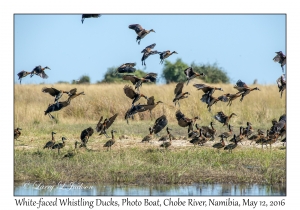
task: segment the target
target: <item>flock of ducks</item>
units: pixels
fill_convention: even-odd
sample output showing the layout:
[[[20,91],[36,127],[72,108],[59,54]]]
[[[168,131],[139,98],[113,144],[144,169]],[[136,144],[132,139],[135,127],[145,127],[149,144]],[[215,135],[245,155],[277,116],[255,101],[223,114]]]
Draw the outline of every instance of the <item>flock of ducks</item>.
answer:
[[[234,113],[227,115],[220,110],[213,118],[227,127],[229,130],[218,135],[213,122],[208,126],[200,126],[195,122],[199,119],[198,115],[188,119],[178,108],[175,114],[179,126],[188,128],[187,133],[190,144],[203,146],[208,141],[215,140],[215,137],[221,137],[220,142],[213,144],[212,147],[218,150],[222,149],[232,151],[240,142],[242,145],[242,140],[247,139],[262,145],[271,145],[281,136],[283,142],[287,141],[284,137],[286,130],[286,116],[284,113],[278,120],[274,119],[272,122],[272,127],[265,133],[259,129],[256,134],[249,121],[245,127],[240,126],[240,134],[233,134],[232,126],[229,122],[232,117],[237,115]],[[143,83],[151,83],[156,81],[157,73],[149,73],[141,78],[131,74],[135,72],[135,63],[125,63],[116,69],[116,74],[123,74],[123,80],[129,80],[134,86],[134,88],[129,85],[125,85],[123,89],[124,93],[132,102],[124,117],[128,124],[128,119],[133,118],[136,113],[149,111],[152,120],[152,115],[151,111],[162,101],[155,102],[154,96],[148,97],[139,91]],[[223,89],[205,84],[194,84],[193,87],[204,92],[200,100],[207,105],[208,111],[211,111],[211,107],[219,101],[223,102],[227,102],[229,107],[235,99],[240,98],[240,103],[249,94],[254,90],[261,90],[256,87],[250,87],[239,79],[234,87],[239,92],[235,93],[229,93],[223,94],[217,97],[213,96],[215,91],[223,91]],[[85,95],[84,92],[77,93],[77,88],[68,91],[44,87],[41,92],[47,93],[54,98],[54,104],[49,104],[45,112],[51,119],[55,119],[51,112],[58,111],[70,104],[71,100],[80,95]],[[149,128],[149,134],[142,139],[142,142],[149,142],[163,130],[168,123],[167,116],[163,115],[156,119],[153,126]],[[96,132],[109,138],[107,132],[119,114],[115,114],[107,119],[101,116],[95,128]],[[160,55],[161,63],[171,55],[178,52],[164,51],[165,52],[152,51],[156,44],[151,44],[140,52],[143,53],[142,60],[142,65],[146,65],[145,60],[151,55],[156,54]],[[187,98],[191,94],[188,92],[183,92],[184,82],[178,82],[174,90],[174,96],[173,103],[180,108],[180,101]],[[44,79],[49,78],[44,70],[51,69],[47,66],[43,68],[39,65],[34,68],[31,72],[23,71],[18,73],[20,84],[22,79],[30,74],[32,76],[37,75]],[[91,126],[82,131],[80,136],[81,142],[75,142],[75,151],[79,143],[79,147],[87,147],[88,140],[93,135],[94,130]],[[140,24],[133,24],[128,27],[135,31],[137,35],[136,40],[139,44],[144,37],[151,32],[156,32],[152,29],[147,31]],[[44,145],[43,149],[58,149],[58,154],[65,145],[65,141],[68,138],[62,137],[62,143],[56,143],[54,136],[55,132],[52,132],[52,139]],[[186,86],[193,79],[197,77],[206,77],[204,73],[195,72],[191,66],[183,70],[186,77]],[[167,127],[167,134],[158,139],[163,142],[160,147],[169,148],[172,144],[172,140],[176,139],[171,133],[171,128]],[[286,87],[286,82],[284,74],[276,80],[281,96]],[[286,62],[286,57],[280,50],[273,59],[281,65],[282,69]],[[108,151],[113,146],[116,140],[114,134],[118,131],[111,129],[111,139],[102,146],[107,148]],[[82,14],[82,24],[85,18],[99,18],[100,14]],[[17,140],[21,134],[21,127],[14,129],[14,139]],[[137,103],[142,96],[147,100],[146,104]],[[68,94],[68,99],[64,101],[59,101],[64,94]],[[224,139],[229,139],[232,143],[225,145]],[[63,157],[73,157],[72,153],[68,153]]]

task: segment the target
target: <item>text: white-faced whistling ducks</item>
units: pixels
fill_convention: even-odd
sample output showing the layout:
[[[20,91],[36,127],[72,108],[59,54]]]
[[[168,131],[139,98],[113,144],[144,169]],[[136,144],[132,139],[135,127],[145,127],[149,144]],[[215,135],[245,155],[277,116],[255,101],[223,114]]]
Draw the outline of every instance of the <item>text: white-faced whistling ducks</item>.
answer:
[[[228,102],[229,98],[228,100],[227,96],[229,94],[225,94],[218,97],[213,97],[215,96],[210,95],[207,93],[205,93],[200,100],[201,101],[207,104],[208,111],[211,111],[211,106],[215,104],[219,101],[226,102]]]
[[[151,111],[160,103],[164,103],[161,101],[157,101],[155,104],[155,101],[154,96],[150,96],[152,97],[148,98],[147,103],[147,105],[141,105],[143,106],[145,110],[149,110],[151,119],[152,121],[152,113]]]
[[[184,84],[183,82],[179,82],[176,86],[174,90],[175,98],[174,97],[173,101],[175,105],[175,107],[177,103],[180,108],[180,105],[179,100],[181,100],[188,97],[189,94],[190,96],[190,93],[189,92],[185,92],[183,93],[182,91]]]
[[[147,75],[141,78],[139,78],[133,75],[125,75],[123,76],[123,80],[129,80],[131,81],[134,86],[135,84],[135,90],[136,88],[138,92],[139,91],[139,87],[144,83],[156,82],[156,80],[157,74],[155,73],[148,73]]]
[[[234,113],[232,113],[232,114],[228,116],[226,115],[221,111],[216,113],[218,114],[214,116],[215,119],[221,123],[223,123],[223,127],[224,125],[228,125],[229,121],[230,120],[232,116],[238,116]]]
[[[141,40],[142,39],[148,34],[151,32],[156,32],[153,29],[147,30],[143,28],[140,24],[131,24],[130,26],[129,24],[129,29],[133,29],[136,33],[137,35],[136,42],[137,40],[139,45]]]
[[[55,145],[55,141],[54,134],[57,134],[54,132],[51,133],[52,137],[51,140],[47,142],[43,148],[43,149],[47,149],[45,148],[50,149]]]
[[[280,52],[274,52],[277,54],[273,59],[274,62],[278,62],[281,66],[282,70],[282,72],[284,72],[284,68],[283,67],[286,63],[286,55],[283,54],[282,51],[278,51]]]
[[[161,137],[160,137],[158,141],[166,141],[166,140],[171,138],[172,140],[176,140],[176,139],[170,132],[170,130],[173,130],[168,127],[166,128],[167,134]]]
[[[36,66],[31,72],[31,73],[30,77],[32,77],[34,74],[39,76],[44,79],[47,79],[48,77],[48,76],[44,71],[47,69],[52,70],[47,66],[43,68],[39,65],[40,66]]]
[[[154,139],[153,138],[153,131],[152,127],[149,127],[149,134],[144,137],[141,142],[146,142],[146,140],[149,144],[150,140]]]
[[[111,117],[107,119],[107,117],[103,122],[103,123],[101,122],[103,118],[103,116],[101,116],[99,121],[96,127],[96,131],[99,132],[99,135],[105,134],[108,139],[109,137],[106,132],[106,131],[113,123],[118,115],[118,113],[117,113],[115,114]]]
[[[224,136],[225,138],[225,136],[221,134],[221,136],[220,134],[221,138],[220,142],[216,143],[213,145],[212,146],[212,147],[217,149],[218,150],[218,154],[220,149],[225,147]]]
[[[111,130],[112,139],[108,140],[104,145],[103,147],[107,147],[107,152],[109,148],[111,151],[111,147],[115,142],[114,132],[118,132],[114,130]]]
[[[83,25],[83,23],[85,18],[98,18],[102,15],[98,14],[82,14],[82,18],[81,21]]]
[[[135,63],[125,63],[123,64],[117,68],[117,69],[115,73],[115,74],[120,73],[133,73],[137,70],[133,67],[137,64]]]
[[[228,125],[228,131],[226,132],[224,132],[217,137],[221,137],[224,136],[222,137],[226,139],[227,142],[227,138],[231,137],[233,133],[232,127],[234,127],[229,124]]]
[[[151,55],[157,54],[161,53],[155,50],[156,51],[152,51],[152,49],[156,46],[155,42],[154,44],[152,44],[148,46],[141,51],[142,54],[143,52],[142,60],[141,58],[142,64],[143,65],[147,66],[146,65],[145,60]]]
[[[158,118],[156,120],[153,127],[152,127],[154,134],[158,134],[168,123],[168,121],[165,115],[163,115]]]
[[[282,97],[283,92],[286,88],[286,82],[285,75],[281,75],[276,81],[278,86],[279,91],[281,95],[281,99]]]
[[[233,139],[234,143],[229,144],[224,147],[224,150],[228,150],[231,154],[233,152],[231,151],[237,147],[237,143],[236,136],[234,133]]]
[[[14,140],[17,140],[21,134],[20,130],[22,130],[22,128],[16,127],[18,128],[14,129]]]
[[[75,156],[76,154],[76,152],[77,146],[79,142],[77,141],[75,141],[75,146],[74,151],[69,152],[62,157],[65,158],[71,158]]]
[[[240,101],[243,101],[243,98],[252,91],[255,90],[261,90],[257,87],[253,88],[251,88],[245,84],[245,83],[240,80],[239,79],[234,87],[234,88],[238,90],[240,94],[242,92],[241,98]]]
[[[192,119],[185,117],[185,115],[179,110],[177,110],[175,114],[177,121],[179,126],[184,127],[188,127],[188,133],[190,133],[190,131],[193,131],[193,127],[197,119],[199,119],[199,117],[197,116]]]
[[[160,53],[159,53],[161,61],[160,60],[160,64],[163,64],[164,60],[173,54],[179,54],[175,51],[172,52],[169,50],[165,51],[164,51]]]
[[[134,119],[133,115],[134,116],[137,112],[143,112],[147,110],[143,107],[144,106],[139,104],[137,105],[132,106],[130,109],[129,108],[125,114],[125,119],[127,122],[128,125],[128,119],[130,118]]]
[[[203,135],[207,137],[210,137],[212,141],[213,139],[214,141],[215,135],[216,137],[216,132],[217,132],[215,128],[212,126],[215,125],[212,121],[210,124],[211,128],[208,126],[201,126],[202,132]]]
[[[65,144],[65,140],[67,140],[67,138],[63,137],[62,138],[62,143],[58,143],[52,146],[52,149],[58,149],[58,155],[60,153],[60,149],[64,148]]]
[[[27,76],[27,75],[31,74],[31,72],[25,71],[24,70],[22,71],[17,74],[19,78],[17,79],[20,80],[20,85],[21,83],[22,78],[23,78]]]
[[[89,127],[85,129],[81,132],[80,138],[82,143],[81,143],[80,147],[86,147],[86,143],[87,144],[90,137],[91,136],[93,135],[94,131],[92,127]]]
[[[232,105],[232,101],[236,99],[241,96],[243,92],[239,92],[235,94],[228,94],[227,97],[229,100],[228,104],[227,103],[227,107],[229,105],[230,107]]]
[[[206,75],[203,73],[198,73],[192,70],[194,69],[192,67],[188,67],[188,68],[184,70],[184,72],[187,78],[187,86],[189,82],[189,81],[195,78],[195,77],[202,76],[204,77]]]
[[[132,106],[134,106],[134,103],[138,101],[141,97],[146,98],[144,99],[148,100],[148,97],[141,93],[136,92],[131,86],[125,85],[123,89],[125,94],[128,98],[132,99]]]

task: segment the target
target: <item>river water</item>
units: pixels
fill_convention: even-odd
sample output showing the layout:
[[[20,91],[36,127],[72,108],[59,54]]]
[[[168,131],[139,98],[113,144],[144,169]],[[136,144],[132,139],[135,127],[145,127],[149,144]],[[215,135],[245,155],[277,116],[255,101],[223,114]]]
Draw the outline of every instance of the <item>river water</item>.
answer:
[[[285,185],[267,186],[263,185],[244,185],[222,184],[204,184],[182,185],[161,185],[147,186],[125,185],[97,185],[82,183],[70,183],[46,184],[48,185],[38,182],[25,182],[23,183],[15,183],[14,190],[14,195],[17,196],[286,196],[286,189]]]

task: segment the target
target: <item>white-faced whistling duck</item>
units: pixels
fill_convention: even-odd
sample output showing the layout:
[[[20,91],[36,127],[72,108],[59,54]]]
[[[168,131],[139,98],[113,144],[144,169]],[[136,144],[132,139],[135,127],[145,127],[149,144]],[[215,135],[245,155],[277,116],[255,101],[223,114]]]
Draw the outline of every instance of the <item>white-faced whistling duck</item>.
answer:
[[[27,75],[31,74],[31,72],[25,71],[24,70],[22,71],[17,74],[19,78],[17,79],[20,80],[20,85],[21,83],[22,78],[23,78],[27,76]]]
[[[233,133],[232,127],[234,127],[229,124],[228,125],[228,129],[230,129],[226,132],[224,132],[217,137],[222,137],[222,135],[224,139],[225,138],[227,142],[227,138],[231,137]]]
[[[137,70],[133,67],[137,64],[135,63],[125,63],[123,64],[117,68],[117,69],[115,73],[115,74],[120,73],[133,73]]]
[[[141,40],[142,39],[148,34],[151,32],[156,32],[153,29],[147,30],[143,28],[140,24],[131,24],[130,26],[129,24],[129,29],[133,29],[136,33],[137,35],[136,42],[137,40],[139,45]]]
[[[165,136],[160,137],[158,141],[165,141],[169,138],[170,139],[171,137],[172,140],[176,140],[176,139],[170,132],[170,130],[173,130],[168,127],[166,128],[167,134],[168,135],[163,135]]]
[[[209,86],[205,84],[196,84],[192,85],[196,88],[198,89],[196,90],[202,90],[205,94],[208,93],[210,97],[214,92],[216,90],[224,91],[222,90],[224,89],[220,88],[211,86]]]
[[[174,97],[173,102],[175,103],[175,107],[177,103],[180,108],[180,105],[179,100],[189,97],[187,96],[191,94],[189,92],[185,92],[183,93],[182,91],[184,84],[183,82],[179,82],[176,86],[174,90],[175,98]]]
[[[51,141],[48,141],[43,148],[43,149],[47,149],[45,148],[50,149],[55,145],[55,141],[54,134],[55,134],[57,133],[53,132],[51,133],[52,137]]]
[[[228,102],[229,99],[226,96],[227,94],[222,95],[218,97],[217,98],[212,96],[213,95],[209,95],[208,93],[205,93],[200,100],[201,101],[207,104],[208,111],[211,111],[211,106],[215,104],[219,101],[226,102]]]
[[[231,151],[237,147],[237,143],[236,136],[234,133],[233,139],[234,143],[229,144],[224,147],[224,150],[228,150],[231,154],[233,152]]]
[[[187,78],[187,86],[189,82],[189,81],[195,78],[195,77],[202,76],[204,77],[206,75],[203,73],[198,73],[193,71],[192,67],[188,67],[188,68],[184,70],[184,72]]]
[[[163,115],[158,118],[156,120],[153,127],[152,127],[154,134],[157,134],[167,125],[168,121],[165,115]]]
[[[251,125],[253,125],[249,122],[247,122],[247,127],[244,129],[243,134],[245,136],[248,138],[249,136],[253,134],[253,129]]]
[[[283,67],[286,63],[286,55],[283,54],[282,51],[278,51],[280,52],[274,52],[277,54],[273,59],[274,62],[278,62],[281,66],[282,70],[282,72],[284,72],[284,68]]]
[[[211,137],[211,140],[215,140],[214,139],[216,135],[216,131],[217,132],[215,128],[212,126],[215,125],[212,121],[210,124],[211,128],[208,126],[203,126],[201,127],[202,131],[202,133],[204,136],[208,136]]]
[[[153,131],[152,127],[149,127],[149,134],[144,137],[141,142],[146,142],[146,140],[149,144],[150,140],[154,139],[153,138]]]
[[[208,139],[207,138],[203,136],[202,131],[201,127],[200,129],[199,127],[199,135],[192,138],[189,142],[193,144],[194,146],[199,145],[203,146],[204,144],[205,143],[206,143]]]
[[[179,110],[177,110],[175,114],[177,121],[179,126],[184,127],[188,127],[188,133],[190,133],[190,131],[193,131],[193,127],[197,119],[199,119],[199,117],[197,116],[192,119],[185,117],[185,115]]]
[[[145,110],[149,110],[151,119],[152,121],[152,113],[151,111],[160,103],[164,103],[161,101],[157,101],[155,104],[155,101],[154,96],[150,96],[152,97],[148,98],[147,103],[147,105],[141,105],[143,106]]]
[[[115,142],[114,132],[118,132],[114,130],[111,130],[112,139],[108,140],[104,145],[103,147],[107,147],[107,152],[109,148],[111,151],[111,147]]]
[[[262,130],[258,129],[257,132],[257,134],[254,134],[250,137],[248,137],[248,140],[251,140],[250,145],[251,145],[253,141],[255,142],[264,137],[264,132]]]
[[[257,87],[253,88],[251,88],[245,84],[245,83],[240,80],[239,79],[234,87],[236,89],[240,92],[237,93],[241,93],[242,92],[240,101],[243,101],[243,98],[252,91],[255,90],[261,90]]]
[[[14,129],[14,140],[17,140],[21,134],[20,130],[22,130],[22,128],[16,127],[18,128]]]
[[[31,77],[34,75],[34,74],[39,76],[44,79],[47,79],[48,77],[48,76],[44,71],[47,69],[52,70],[47,66],[46,65],[43,69],[40,65],[38,66],[36,66],[31,72],[30,78]]]
[[[96,131],[99,132],[99,135],[105,134],[108,139],[109,137],[106,132],[106,131],[113,123],[118,115],[118,113],[115,114],[111,117],[107,119],[107,117],[103,122],[103,123],[101,122],[103,118],[103,117],[102,115],[96,127]]]
[[[263,144],[269,137],[269,130],[267,130],[267,134],[266,137],[263,133],[260,137],[261,138],[259,138],[254,142],[257,144],[261,144],[263,149],[263,145],[265,144]]]
[[[93,128],[91,127],[89,127],[85,129],[81,132],[80,138],[82,143],[81,143],[80,147],[86,147],[86,145],[88,142],[90,135],[91,137],[94,132]]]
[[[235,94],[228,94],[227,96],[229,100],[228,104],[226,105],[229,106],[227,105],[231,106],[232,105],[232,101],[236,99],[241,96],[243,92],[239,92]]]
[[[102,15],[98,14],[82,14],[82,18],[81,21],[83,25],[83,23],[85,18],[98,18]]]
[[[80,95],[86,95],[84,94],[86,93],[82,92],[76,94],[76,88],[72,89],[69,93],[68,91],[69,98],[67,99],[69,102],[73,99]],[[71,93],[72,90],[75,90],[75,93]]]
[[[282,75],[276,80],[278,87],[279,91],[281,95],[281,99],[282,97],[283,92],[286,88],[286,82],[285,77],[286,76]]]
[[[156,50],[152,51],[151,48],[152,50],[155,45],[156,44],[153,44],[148,46],[143,50],[142,51],[143,55],[141,59],[142,63],[142,65],[143,65],[147,66],[146,65],[145,61],[150,55],[159,54],[161,53]]]
[[[286,130],[286,114],[282,114],[284,115],[280,116],[279,120],[277,123],[276,120],[270,130],[270,133],[273,134],[277,133],[280,134],[281,132]]]
[[[199,135],[199,130],[200,128],[198,124],[197,123],[195,124],[196,130],[194,130],[189,133],[188,134],[188,138],[193,138]]]
[[[146,77],[139,78],[133,75],[125,75],[123,76],[123,80],[130,80],[137,90],[139,93],[139,87],[142,86],[143,83],[151,82],[155,82],[156,80],[157,74],[155,73],[150,73],[145,76]]]
[[[212,145],[212,147],[217,149],[219,154],[219,150],[224,147],[225,147],[224,136],[225,138],[225,136],[221,134],[220,137],[221,135],[221,139],[219,143],[214,143],[216,144]]]
[[[244,139],[245,135],[243,134],[245,129],[244,127],[240,126],[240,131],[239,135],[236,136],[236,138],[232,138],[230,141],[232,142],[237,141],[235,142],[240,142],[242,145],[242,140]]]
[[[71,158],[75,156],[76,154],[76,152],[77,146],[79,142],[77,141],[75,141],[75,146],[74,151],[69,152],[62,157],[65,158]]]
[[[269,135],[267,139],[264,139],[263,143],[262,141],[262,145],[266,145],[267,148],[268,143],[270,145],[270,149],[271,149],[271,145],[275,143],[277,140],[279,135],[277,132],[276,134],[270,135]]]
[[[65,140],[68,140],[64,137],[62,137],[62,143],[58,143],[52,146],[52,149],[58,149],[58,155],[60,153],[60,149],[64,148],[65,144]]]
[[[128,119],[130,118],[134,119],[133,115],[134,117],[134,113],[135,114],[138,112],[142,112],[146,111],[146,110],[143,105],[138,104],[138,105],[133,106],[129,109],[127,111],[125,114],[125,119],[127,122],[128,125]]]
[[[179,54],[175,51],[172,52],[169,50],[165,51],[164,51],[159,54],[160,56],[160,60],[161,58],[160,64],[162,64],[166,58],[167,58],[173,54]]]
[[[141,97],[143,97],[148,100],[148,97],[141,93],[136,92],[131,86],[125,85],[123,89],[125,94],[128,98],[132,99],[132,106],[134,106],[134,103],[138,101]]]
[[[232,116],[238,116],[234,113],[232,113],[232,114],[228,116],[226,115],[221,111],[217,113],[218,114],[214,116],[215,119],[221,123],[223,123],[223,127],[224,125],[228,125],[229,121],[230,120]]]
[[[57,103],[60,98],[62,97],[63,93],[69,93],[68,91],[58,90],[57,89],[52,87],[50,88],[45,87],[41,90],[43,91],[41,92],[48,93],[52,96],[55,97],[54,102],[55,103]]]
[[[55,117],[49,113],[51,112],[58,111],[63,108],[69,105],[70,105],[70,101],[68,99],[67,101],[59,102],[55,103],[51,105],[49,103],[49,105],[46,111],[44,111],[46,116],[48,113],[48,115],[51,119],[55,119]]]

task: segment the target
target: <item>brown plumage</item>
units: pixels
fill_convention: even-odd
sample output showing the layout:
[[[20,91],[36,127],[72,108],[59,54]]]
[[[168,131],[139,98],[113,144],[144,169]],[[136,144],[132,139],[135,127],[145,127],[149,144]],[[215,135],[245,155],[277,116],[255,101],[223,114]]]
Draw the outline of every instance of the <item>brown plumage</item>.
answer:
[[[138,104],[138,105],[133,106],[127,110],[127,112],[125,114],[125,118],[127,122],[128,125],[128,119],[130,118],[134,119],[134,115],[138,112],[142,112],[146,111],[145,106],[148,106],[146,105],[142,105]]]
[[[129,29],[131,29],[135,31],[137,35],[136,41],[137,41],[139,45],[141,40],[142,39],[151,32],[156,32],[153,29],[147,30],[143,28],[140,24],[131,24],[130,26],[129,24]]]
[[[48,66],[42,67],[39,65],[40,66],[36,66],[31,72],[31,73],[30,77],[34,76],[34,74],[39,76],[44,79],[47,79],[48,77],[48,76],[45,72],[46,68],[47,69],[51,70]]]
[[[111,130],[111,132],[112,138],[106,142],[103,146],[103,147],[107,147],[107,152],[109,148],[111,151],[111,147],[116,141],[114,136],[114,132],[118,132],[114,130]]]
[[[158,134],[168,123],[168,121],[165,115],[163,115],[158,118],[156,120],[152,128],[154,133],[154,134]]]
[[[152,127],[149,127],[149,134],[144,137],[141,142],[147,142],[145,141],[149,142],[151,142],[149,141],[153,139],[153,131]]]
[[[227,94],[222,95],[218,97],[215,97],[211,95],[208,94],[210,93],[207,93],[201,96],[203,97],[199,100],[207,104],[207,107],[210,112],[211,110],[211,106],[215,104],[219,101],[226,102],[228,102],[228,98],[226,96]]]
[[[253,141],[255,142],[259,140],[260,138],[264,137],[264,132],[259,129],[257,130],[257,134],[254,134],[250,137],[248,137],[248,140],[251,140],[250,145],[251,145]]]
[[[27,75],[31,74],[31,72],[25,71],[24,70],[22,71],[17,74],[19,78],[17,79],[20,80],[20,84],[21,84],[22,78],[26,77]]]
[[[229,100],[229,101],[227,105],[228,107],[228,105],[231,106],[232,105],[232,101],[236,99],[242,95],[242,92],[239,92],[235,94],[228,94],[227,96]]]
[[[233,140],[234,143],[229,144],[224,147],[224,150],[228,150],[231,154],[233,152],[231,151],[237,147],[237,143],[236,136],[234,133]]]
[[[81,21],[83,25],[83,23],[85,18],[98,18],[102,15],[98,14],[82,14],[82,18]]]
[[[184,72],[187,78],[187,86],[189,82],[189,81],[195,78],[195,77],[202,76],[204,77],[205,75],[204,73],[200,73],[194,72],[192,67],[188,67],[188,68],[184,70]]]
[[[220,149],[225,147],[224,136],[225,135],[221,135],[221,139],[219,143],[215,143],[212,147],[217,149],[218,151],[218,153]]]
[[[196,84],[192,85],[196,88],[198,89],[196,90],[202,90],[205,94],[209,94],[210,97],[215,91],[216,90],[223,91],[223,89],[221,88],[216,87],[212,86],[209,86],[205,84]]]
[[[202,131],[202,133],[203,135],[208,137],[209,135],[211,139],[211,140],[215,140],[214,139],[216,135],[217,130],[212,126],[215,125],[212,121],[210,124],[211,128],[208,126],[203,126],[201,127]]]
[[[114,73],[133,73],[137,70],[133,67],[137,64],[135,63],[125,63],[123,64],[117,68],[116,72]]]
[[[127,80],[131,81],[134,86],[135,84],[135,90],[136,88],[138,92],[139,91],[139,87],[141,87],[143,83],[157,82],[156,81],[157,74],[155,73],[148,73],[147,75],[141,78],[139,78],[133,75],[125,75],[121,78],[123,78],[123,80]]]
[[[179,82],[176,86],[174,90],[175,98],[174,97],[173,102],[175,103],[175,107],[177,103],[180,108],[180,105],[179,100],[181,100],[188,97],[189,94],[190,96],[190,93],[189,92],[185,92],[183,93],[182,91],[184,84],[183,82]]]
[[[175,51],[172,52],[169,50],[165,51],[164,51],[159,54],[160,56],[160,60],[161,58],[160,64],[162,64],[166,58],[167,58],[173,54],[179,54]]]
[[[75,156],[76,155],[77,147],[77,146],[79,142],[77,141],[75,141],[75,147],[73,151],[69,152],[62,157],[65,158],[71,158]]]
[[[106,131],[113,123],[118,115],[118,113],[115,114],[111,117],[107,119],[107,117],[103,122],[102,124],[102,122],[103,116],[101,116],[99,121],[96,127],[96,131],[99,132],[99,135],[105,134],[107,138],[108,137],[109,138],[106,132]]]
[[[230,141],[232,142],[236,141],[238,143],[239,141],[242,145],[242,140],[244,139],[245,135],[243,134],[245,129],[244,127],[240,126],[240,131],[239,135],[235,136],[237,137],[231,139]]]
[[[14,140],[17,140],[21,134],[20,130],[22,130],[22,128],[17,127],[19,128],[14,129]]]
[[[62,137],[62,143],[58,143],[52,146],[52,149],[58,149],[58,155],[60,153],[60,149],[64,148],[65,146],[65,140],[68,140],[64,137]]]
[[[53,132],[51,133],[52,137],[51,141],[48,141],[43,148],[44,149],[48,148],[46,149],[48,149],[52,148],[55,144],[55,140],[54,135],[55,134],[57,133]]]
[[[84,94],[86,93],[82,92],[76,94],[76,87],[75,90],[73,89],[71,89],[75,91],[72,92],[74,93],[68,92],[69,98],[68,96],[68,101],[71,102],[71,100],[72,100],[78,96],[81,95],[86,95]]]
[[[179,126],[184,127],[188,127],[188,133],[193,130],[193,127],[197,119],[199,119],[199,117],[197,116],[192,119],[188,118],[179,110],[177,110],[175,114],[177,121]]]
[[[80,139],[81,139],[81,143],[80,147],[86,147],[87,144],[90,137],[91,136],[93,135],[94,131],[92,127],[89,127],[85,129],[81,132]]]
[[[232,116],[238,116],[234,113],[232,113],[232,114],[228,116],[226,115],[221,111],[217,113],[218,114],[214,116],[215,119],[221,123],[223,123],[223,127],[224,125],[228,125],[229,121],[230,120]]]
[[[151,119],[152,119],[152,113],[151,111],[160,103],[164,103],[161,101],[157,101],[155,104],[155,101],[154,96],[150,96],[152,97],[148,98],[147,103],[147,105],[142,105],[145,111],[148,110],[149,110]]]
[[[247,122],[247,127],[244,129],[243,134],[245,136],[248,138],[249,136],[253,134],[253,129],[251,125],[253,125],[249,122]]]
[[[42,92],[47,93],[52,96],[54,97],[54,103],[57,103],[60,98],[62,97],[63,93],[68,93],[68,91],[59,90],[55,88],[51,87],[51,88],[44,87],[43,89],[42,87]]]
[[[164,147],[166,149],[172,145],[172,139],[175,139],[173,135],[171,134],[170,134],[169,130],[172,130],[167,127],[167,130],[166,128],[168,135],[167,133],[166,139],[162,139],[162,141],[164,141],[160,146],[160,147]],[[169,142],[165,142],[168,138],[169,140]]]
[[[148,97],[141,93],[136,92],[131,86],[125,85],[123,89],[125,94],[128,98],[132,99],[132,106],[134,106],[134,103],[138,101],[141,97],[143,97],[148,100]]]
[[[278,86],[278,88],[282,99],[282,95],[284,91],[286,88],[286,83],[285,76],[284,75],[280,76],[276,81]]]
[[[165,141],[169,138],[170,139],[171,137],[172,140],[176,140],[176,139],[170,132],[170,130],[173,130],[168,127],[166,128],[167,134],[168,135],[165,135],[158,139],[160,140],[157,141]]]
[[[224,132],[217,137],[221,137],[224,136],[222,137],[226,139],[227,142],[227,138],[231,137],[233,133],[232,127],[234,127],[229,124],[228,125],[228,131],[226,132]]]
[[[240,80],[239,79],[234,87],[236,89],[240,92],[237,93],[242,93],[241,96],[240,102],[241,101],[243,101],[243,98],[251,92],[251,91],[256,90],[261,90],[257,87],[253,88],[251,88],[245,84],[245,83]]]

